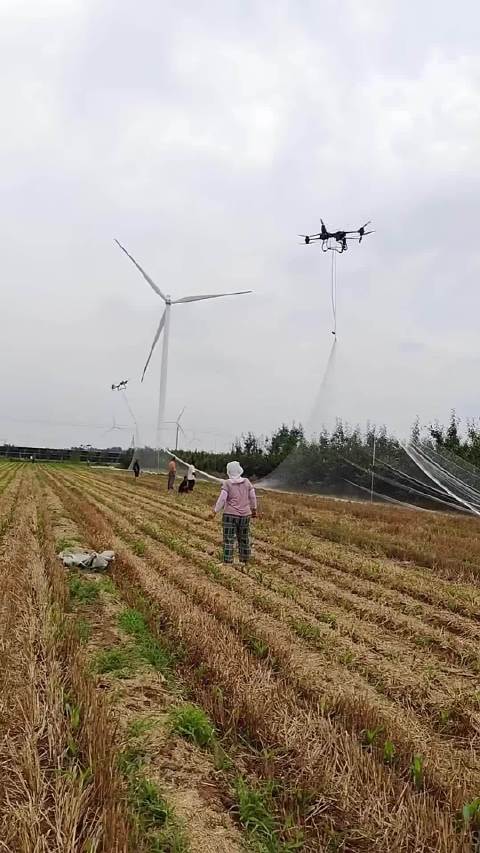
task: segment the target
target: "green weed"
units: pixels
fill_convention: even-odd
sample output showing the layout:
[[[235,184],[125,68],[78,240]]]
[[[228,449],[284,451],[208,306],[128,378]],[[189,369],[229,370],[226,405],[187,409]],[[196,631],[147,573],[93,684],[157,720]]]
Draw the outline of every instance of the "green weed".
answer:
[[[93,672],[100,674],[112,673],[122,678],[127,677],[133,673],[138,665],[138,656],[135,650],[123,647],[117,647],[100,651],[93,660],[92,665]]]
[[[173,821],[162,830],[149,838],[149,842],[148,853],[189,853],[190,847],[182,829]]]
[[[138,822],[142,835],[146,835],[148,853],[188,853],[189,845],[182,829],[176,821],[171,808],[156,784],[139,774],[130,784],[130,795],[131,803],[136,813]]]
[[[283,596],[293,600],[296,596],[297,592],[296,588],[290,585],[281,584],[278,586],[278,590]]]
[[[152,717],[139,717],[130,721],[127,728],[127,738],[138,738],[149,732],[156,724],[156,719]]]
[[[212,743],[213,758],[215,770],[224,771],[232,768],[233,763],[227,752],[223,748],[218,742],[215,739]]]
[[[450,709],[440,709],[439,714],[439,721],[441,728],[447,728],[451,720],[451,713]]]
[[[131,722],[128,731],[129,737],[134,738],[135,742],[129,744],[120,754],[118,760],[119,769],[127,777],[130,804],[135,816],[135,823],[144,843],[141,849],[152,853],[189,853],[189,846],[183,830],[176,821],[171,808],[156,784],[146,778],[140,771],[146,759],[146,749],[139,738],[155,723],[151,718],[139,718]]]
[[[90,624],[85,620],[80,618],[75,621],[75,629],[78,639],[82,643],[86,643],[90,638],[92,633],[92,629]]]
[[[113,596],[116,595],[117,590],[113,581],[110,577],[104,576],[99,580],[98,584],[102,591],[109,594]]]
[[[73,550],[78,549],[79,546],[78,541],[66,537],[57,539],[55,545],[55,550],[57,554],[61,553],[62,551]]]
[[[144,636],[149,631],[145,620],[142,614],[138,610],[132,609],[126,609],[119,615],[118,620],[119,627],[127,633],[136,638]]]
[[[243,778],[239,776],[235,786],[239,819],[244,828],[253,835],[256,841],[272,843],[276,841],[277,824],[270,811],[268,803],[270,796],[270,789],[262,788],[254,789],[247,784]]]
[[[253,636],[249,636],[246,641],[246,645],[255,656],[260,659],[264,659],[268,657],[269,651],[269,647],[267,643],[260,638]]]
[[[328,613],[317,614],[318,620],[328,625],[333,628],[336,628],[337,622],[335,615],[327,612]]]
[[[424,782],[424,764],[423,757],[417,754],[413,756],[411,767],[411,776],[416,788],[420,790],[423,786]]]
[[[249,835],[255,849],[261,853],[293,853],[303,848],[303,838],[302,833],[295,830],[291,821],[281,829],[271,811],[271,803],[273,788],[272,783],[256,788],[249,786],[243,778],[239,777],[236,782],[235,787],[239,820]],[[294,834],[293,840],[282,842],[279,837],[282,829]]]
[[[83,578],[78,575],[71,575],[68,580],[68,585],[71,602],[79,604],[90,604],[97,600],[99,596],[99,588],[96,582]]]
[[[343,832],[339,832],[332,830],[327,844],[326,853],[339,853],[344,849],[345,835]]]
[[[171,673],[172,668],[174,664],[174,657],[167,647],[165,646],[151,634],[145,619],[141,613],[137,610],[131,608],[124,611],[119,615],[118,622],[121,629],[134,638],[137,646],[139,656],[156,670],[167,676]]]
[[[382,731],[382,727],[378,728],[370,729],[365,729],[361,731],[362,744],[364,747],[371,748],[374,744],[378,736]]]
[[[144,540],[136,540],[131,543],[131,548],[133,552],[136,556],[143,557],[145,554],[146,548],[146,544]]]
[[[63,706],[65,715],[68,719],[69,725],[72,731],[76,731],[80,727],[81,717],[81,710],[79,705],[73,700],[69,694],[65,694]]]
[[[427,647],[435,644],[436,641],[435,638],[427,636],[416,636],[413,638],[415,645],[422,647]]]
[[[296,634],[308,641],[313,641],[317,643],[324,637],[323,632],[320,627],[299,619],[291,619],[290,624]]]
[[[396,749],[394,744],[391,740],[387,740],[384,742],[383,757],[385,764],[392,764],[394,760],[396,753]]]
[[[206,747],[211,745],[215,738],[215,730],[213,725],[201,707],[187,703],[171,710],[169,714],[169,721],[172,731],[195,743],[201,747]]]
[[[205,566],[205,570],[206,574],[216,580],[220,580],[222,576],[222,572],[215,562],[208,560]]]
[[[78,743],[76,739],[71,734],[67,734],[67,753],[70,758],[77,760],[80,752],[80,748]]]
[[[164,826],[167,821],[172,815],[171,809],[155,784],[143,777],[137,777],[134,782],[132,788],[132,798],[134,807],[140,817],[145,830]]]
[[[480,825],[480,797],[478,797],[464,805],[462,811],[463,822],[466,828],[478,828]]]
[[[124,775],[131,779],[138,773],[138,771],[145,761],[146,751],[144,747],[141,743],[137,742],[138,743],[130,744],[118,754],[118,764],[119,768]]]

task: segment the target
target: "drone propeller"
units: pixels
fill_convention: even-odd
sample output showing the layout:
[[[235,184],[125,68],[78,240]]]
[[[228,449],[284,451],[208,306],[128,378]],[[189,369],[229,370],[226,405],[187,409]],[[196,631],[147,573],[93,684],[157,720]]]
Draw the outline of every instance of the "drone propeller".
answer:
[[[358,229],[359,237],[359,242],[361,242],[364,236],[369,233],[373,233],[371,232],[366,232],[365,230],[371,222],[372,221],[368,221]]]

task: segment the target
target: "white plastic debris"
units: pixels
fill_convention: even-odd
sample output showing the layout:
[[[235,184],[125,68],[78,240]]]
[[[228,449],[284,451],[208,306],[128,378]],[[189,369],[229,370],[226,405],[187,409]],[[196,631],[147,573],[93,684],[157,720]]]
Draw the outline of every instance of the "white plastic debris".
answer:
[[[100,553],[93,551],[73,551],[65,550],[60,553],[59,557],[62,561],[64,566],[69,567],[76,567],[93,570],[106,569],[111,561],[116,557],[114,551],[104,551]]]

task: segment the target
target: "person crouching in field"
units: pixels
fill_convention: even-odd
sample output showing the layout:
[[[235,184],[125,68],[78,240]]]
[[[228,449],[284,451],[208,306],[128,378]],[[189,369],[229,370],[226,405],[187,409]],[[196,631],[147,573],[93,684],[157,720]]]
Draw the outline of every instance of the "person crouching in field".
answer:
[[[196,471],[193,463],[188,465],[187,472],[188,490],[193,491],[195,485],[196,479]]]
[[[223,509],[223,538],[224,542],[223,559],[224,563],[233,563],[235,538],[237,538],[240,562],[247,563],[250,558],[251,552],[250,519],[257,516],[257,500],[254,488],[248,479],[242,477],[243,470],[238,462],[234,461],[227,464],[228,479],[224,481],[214,510],[214,516]]]
[[[181,495],[182,494],[188,493],[189,489],[187,477],[186,473],[185,475],[179,486],[178,491]]]

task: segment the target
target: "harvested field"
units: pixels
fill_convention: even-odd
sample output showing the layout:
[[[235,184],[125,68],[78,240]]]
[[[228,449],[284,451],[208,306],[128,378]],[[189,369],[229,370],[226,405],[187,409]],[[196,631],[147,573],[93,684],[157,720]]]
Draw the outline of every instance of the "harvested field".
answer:
[[[190,495],[166,494],[164,478],[146,477],[135,483],[128,473],[65,466],[0,464],[1,619],[0,628],[0,758],[4,784],[0,796],[0,851],[244,851],[440,851],[446,853],[475,850],[480,822],[480,589],[479,585],[480,523],[468,518],[278,494],[260,494],[260,515],[255,524],[255,557],[247,567],[221,563],[219,523],[210,512],[217,488],[200,483]],[[116,561],[106,575],[64,572],[55,552],[74,544],[116,551]]]

